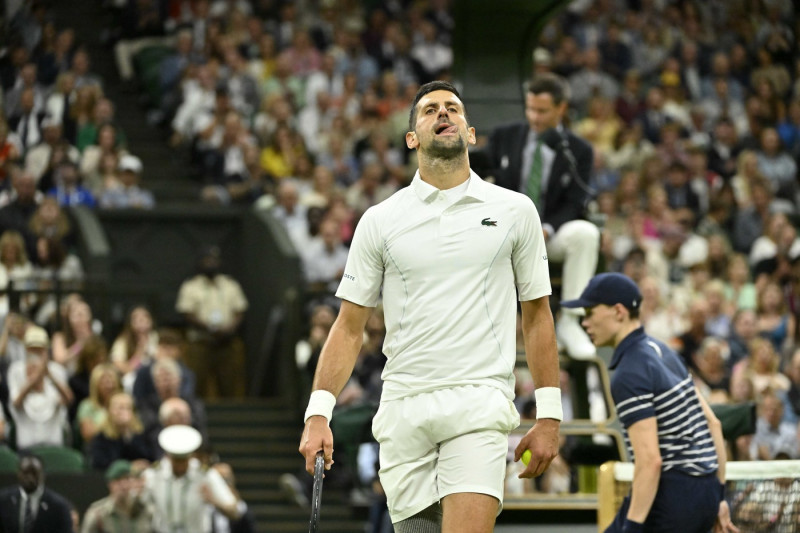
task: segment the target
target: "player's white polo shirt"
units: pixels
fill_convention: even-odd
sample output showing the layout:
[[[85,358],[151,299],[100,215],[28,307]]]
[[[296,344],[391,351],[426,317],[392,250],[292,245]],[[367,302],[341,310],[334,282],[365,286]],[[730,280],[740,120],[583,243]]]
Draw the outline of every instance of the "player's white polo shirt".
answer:
[[[386,333],[383,349],[388,361],[381,377],[385,380],[382,399],[391,400],[436,389],[444,385],[489,385],[502,389],[509,399],[513,399],[513,370],[516,358],[516,285],[520,300],[532,300],[551,293],[546,250],[539,216],[530,199],[522,194],[487,183],[471,171],[465,194],[449,202],[446,194],[415,176],[410,186],[368,210],[360,220],[353,239],[344,275],[337,293],[338,297],[363,306],[377,306],[382,286]]]

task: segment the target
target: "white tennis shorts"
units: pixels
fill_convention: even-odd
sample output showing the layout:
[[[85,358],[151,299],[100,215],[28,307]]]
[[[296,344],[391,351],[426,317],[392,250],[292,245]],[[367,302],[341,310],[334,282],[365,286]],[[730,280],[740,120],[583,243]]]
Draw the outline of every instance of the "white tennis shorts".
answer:
[[[393,523],[409,518],[450,494],[467,492],[487,494],[499,499],[498,514],[501,510],[503,493],[509,432],[519,425],[519,415],[513,403],[498,389],[486,386],[462,386],[415,395],[397,400],[382,402],[373,421],[373,433],[380,446],[380,479],[387,498],[390,515]]]

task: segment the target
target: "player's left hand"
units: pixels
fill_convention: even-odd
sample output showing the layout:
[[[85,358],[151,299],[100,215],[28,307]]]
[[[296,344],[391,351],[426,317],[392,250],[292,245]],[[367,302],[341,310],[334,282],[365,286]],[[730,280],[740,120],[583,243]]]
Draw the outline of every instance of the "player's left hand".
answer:
[[[531,458],[527,468],[517,477],[522,478],[532,478],[537,477],[544,473],[554,458],[558,455],[559,447],[559,432],[560,422],[557,420],[544,418],[537,421],[534,425],[522,439],[515,450],[515,462],[520,459],[525,450],[531,450]]]
[[[713,529],[713,533],[738,533],[741,531],[731,522],[730,509],[727,501],[724,500],[720,502],[717,520]]]

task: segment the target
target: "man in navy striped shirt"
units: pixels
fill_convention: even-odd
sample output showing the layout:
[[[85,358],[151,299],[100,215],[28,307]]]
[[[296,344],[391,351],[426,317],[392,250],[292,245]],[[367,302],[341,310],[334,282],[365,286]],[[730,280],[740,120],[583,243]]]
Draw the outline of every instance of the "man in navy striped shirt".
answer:
[[[586,315],[582,322],[595,346],[614,346],[614,354],[609,366],[614,372],[611,381],[611,390],[619,418],[625,429],[625,440],[634,463],[634,475],[630,497],[626,497],[618,514],[605,533],[659,532],[704,533],[709,531],[734,532],[739,530],[731,523],[728,505],[724,498],[725,454],[721,425],[706,403],[697,393],[687,369],[679,356],[665,344],[648,336],[638,320],[642,296],[636,284],[629,277],[616,273],[604,273],[593,277],[578,299],[561,302],[562,307],[585,309]]]

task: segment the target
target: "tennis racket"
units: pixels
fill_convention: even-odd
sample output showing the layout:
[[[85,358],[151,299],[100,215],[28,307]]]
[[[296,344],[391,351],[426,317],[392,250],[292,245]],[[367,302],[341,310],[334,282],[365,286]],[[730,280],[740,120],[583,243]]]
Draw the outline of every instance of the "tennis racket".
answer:
[[[316,456],[315,463],[312,500],[311,505],[311,516],[309,526],[309,533],[316,533],[318,530],[319,517],[320,513],[323,479],[325,462],[323,454],[323,451],[319,451]]]

